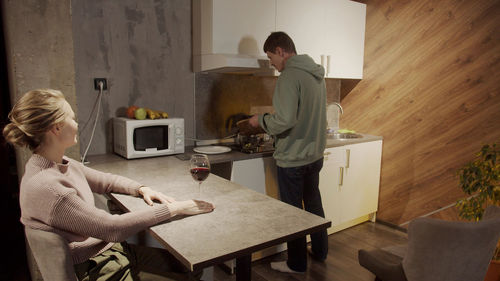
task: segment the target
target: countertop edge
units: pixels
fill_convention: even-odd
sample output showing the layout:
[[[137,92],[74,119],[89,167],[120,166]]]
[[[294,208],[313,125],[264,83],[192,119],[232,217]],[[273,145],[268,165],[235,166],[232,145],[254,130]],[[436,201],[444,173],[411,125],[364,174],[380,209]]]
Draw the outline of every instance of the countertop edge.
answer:
[[[371,135],[367,134],[359,134],[363,136],[361,138],[343,139],[331,139],[327,138],[326,148],[338,147],[348,145],[354,144],[361,143],[376,141],[383,140],[382,136]]]

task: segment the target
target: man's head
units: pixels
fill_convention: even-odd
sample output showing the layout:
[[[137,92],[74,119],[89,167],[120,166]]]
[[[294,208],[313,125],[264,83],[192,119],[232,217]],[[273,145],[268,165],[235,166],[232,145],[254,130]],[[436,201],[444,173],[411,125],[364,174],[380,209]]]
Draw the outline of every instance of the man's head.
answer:
[[[293,41],[286,33],[282,32],[272,32],[266,40],[263,47],[264,51],[267,55],[270,60],[272,65],[280,72],[284,69],[285,63],[288,58],[296,54],[296,50]]]

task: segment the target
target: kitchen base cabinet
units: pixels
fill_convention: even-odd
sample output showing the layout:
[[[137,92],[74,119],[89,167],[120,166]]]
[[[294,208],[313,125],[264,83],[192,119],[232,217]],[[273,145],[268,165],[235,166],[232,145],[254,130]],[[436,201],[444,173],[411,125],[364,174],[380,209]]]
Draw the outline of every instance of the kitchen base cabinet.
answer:
[[[368,220],[374,221],[378,205],[380,175],[382,146],[382,140],[355,144],[325,149],[324,166],[320,173],[320,183],[319,185],[322,196],[322,201],[326,219],[332,220],[332,227],[327,230],[329,234],[336,232]]]

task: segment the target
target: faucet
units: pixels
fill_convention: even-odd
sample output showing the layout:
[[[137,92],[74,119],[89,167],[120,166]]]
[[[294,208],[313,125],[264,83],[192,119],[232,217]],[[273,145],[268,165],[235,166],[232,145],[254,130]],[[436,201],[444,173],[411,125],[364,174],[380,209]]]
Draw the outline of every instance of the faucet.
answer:
[[[331,103],[333,104],[328,105],[327,112],[327,120],[328,124],[327,133],[333,133],[338,130],[339,126],[339,116],[343,114],[343,110],[342,106],[338,103],[336,102]],[[339,110],[339,114],[336,112],[333,105],[337,106]]]
[[[339,103],[335,102],[331,104],[334,104],[339,107],[340,113],[341,114],[343,114],[343,109],[341,105]]]

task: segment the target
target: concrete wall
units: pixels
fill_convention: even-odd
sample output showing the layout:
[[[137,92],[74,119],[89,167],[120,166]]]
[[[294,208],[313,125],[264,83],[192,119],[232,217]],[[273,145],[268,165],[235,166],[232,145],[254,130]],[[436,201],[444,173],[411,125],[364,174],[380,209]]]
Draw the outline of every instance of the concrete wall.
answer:
[[[6,47],[11,101],[16,101],[27,91],[37,88],[54,88],[62,91],[77,115],[79,111],[77,101],[74,76],[75,68],[73,57],[73,45],[71,25],[71,8],[68,1],[55,1],[2,0],[3,23]],[[24,164],[31,154],[26,148],[16,150],[19,175],[23,174]],[[79,150],[76,146],[69,149],[66,154],[71,158],[79,159]],[[4,95],[9,93],[0,93]]]
[[[75,56],[75,81],[79,110],[78,119],[80,126],[80,147],[83,154],[91,135],[93,117],[84,129],[85,124],[89,118],[98,93],[93,86],[93,78],[99,77],[108,78],[108,89],[102,97],[102,113],[88,155],[112,152],[112,137],[111,118],[124,114],[126,106],[133,105],[166,111],[172,117],[185,117],[186,136],[194,136],[194,75],[191,71],[191,1],[180,0],[158,1],[149,0],[141,1],[130,0],[96,1],[74,0],[72,4],[72,21]]]

